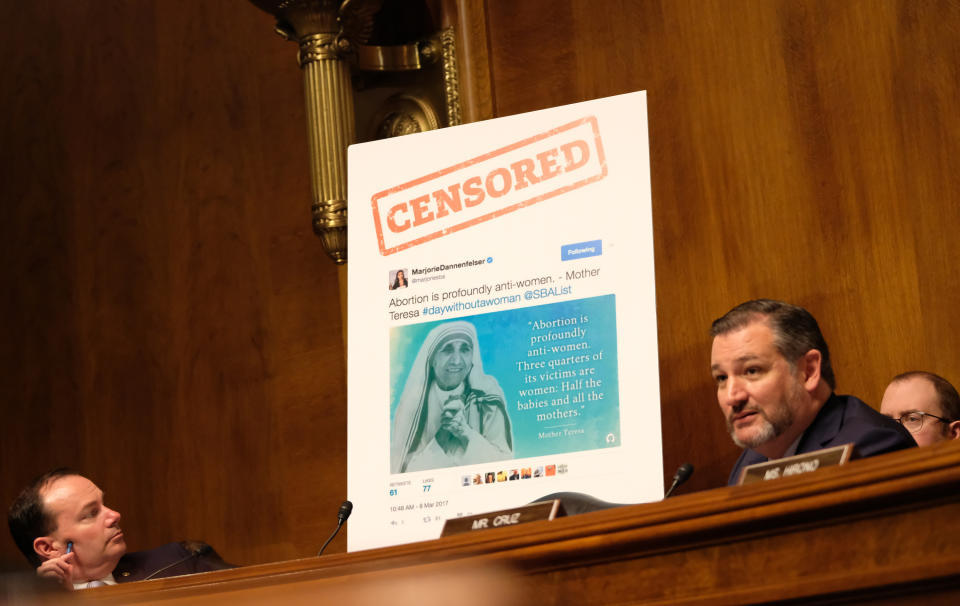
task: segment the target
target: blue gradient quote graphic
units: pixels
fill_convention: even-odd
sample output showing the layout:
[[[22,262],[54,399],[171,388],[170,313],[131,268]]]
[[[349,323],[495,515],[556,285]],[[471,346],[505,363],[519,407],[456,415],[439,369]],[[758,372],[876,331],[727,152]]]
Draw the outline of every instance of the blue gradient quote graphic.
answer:
[[[457,318],[475,325],[484,372],[497,378],[506,398],[506,409],[512,425],[514,458],[524,458],[620,446],[620,418],[618,386],[615,294],[603,296]],[[446,320],[390,328],[390,425],[406,380],[419,349],[429,331]]]

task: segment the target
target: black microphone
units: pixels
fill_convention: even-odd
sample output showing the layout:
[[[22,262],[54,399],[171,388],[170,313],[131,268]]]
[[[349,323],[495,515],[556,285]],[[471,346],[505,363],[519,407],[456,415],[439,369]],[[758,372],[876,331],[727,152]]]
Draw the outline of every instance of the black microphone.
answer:
[[[159,569],[144,578],[143,580],[149,580],[153,578],[158,574],[194,558],[204,555],[211,552],[212,548],[209,544],[190,541],[182,544],[190,551],[189,555],[181,559]]]
[[[333,532],[320,549],[317,555],[320,556],[328,545],[337,534],[344,523],[350,515],[352,513],[353,505],[351,501],[347,500],[341,504],[337,514],[338,522],[336,527]]]
[[[664,499],[669,497],[676,488],[688,480],[694,471],[693,465],[689,463],[683,463],[678,468],[673,477],[673,481],[671,486],[664,496]]]
[[[347,500],[342,503],[338,511],[338,525],[342,525],[352,513],[353,505],[351,501]]]

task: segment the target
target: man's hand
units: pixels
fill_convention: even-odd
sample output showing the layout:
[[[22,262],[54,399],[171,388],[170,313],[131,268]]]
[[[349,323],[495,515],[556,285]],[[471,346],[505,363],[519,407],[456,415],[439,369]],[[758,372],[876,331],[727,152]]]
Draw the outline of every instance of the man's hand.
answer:
[[[72,552],[61,556],[44,561],[37,569],[38,576],[57,580],[67,588],[72,590],[74,581],[73,575],[77,571],[74,562],[76,557],[75,553]]]
[[[458,397],[452,397],[444,403],[442,410],[441,423],[441,428],[449,432],[460,440],[465,444],[469,441],[468,434],[469,428],[464,415],[465,406],[462,400]]]

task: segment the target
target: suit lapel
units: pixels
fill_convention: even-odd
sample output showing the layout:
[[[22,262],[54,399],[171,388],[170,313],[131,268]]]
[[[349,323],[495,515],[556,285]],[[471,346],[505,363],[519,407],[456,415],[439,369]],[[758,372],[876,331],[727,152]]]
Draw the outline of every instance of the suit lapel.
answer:
[[[814,420],[805,432],[797,449],[798,454],[814,451],[829,446],[841,430],[844,413],[843,403],[833,392],[831,395],[825,403]]]

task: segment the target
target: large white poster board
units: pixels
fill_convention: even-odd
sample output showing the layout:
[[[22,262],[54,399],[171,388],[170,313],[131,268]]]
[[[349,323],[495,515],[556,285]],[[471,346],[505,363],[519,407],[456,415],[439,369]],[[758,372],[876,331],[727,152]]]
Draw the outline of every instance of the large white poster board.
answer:
[[[439,537],[444,519],[519,505],[557,491],[580,491],[613,502],[641,502],[662,498],[662,465],[646,95],[640,92],[355,146],[349,149],[348,354],[348,497],[355,503],[347,541],[351,551]]]

